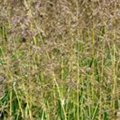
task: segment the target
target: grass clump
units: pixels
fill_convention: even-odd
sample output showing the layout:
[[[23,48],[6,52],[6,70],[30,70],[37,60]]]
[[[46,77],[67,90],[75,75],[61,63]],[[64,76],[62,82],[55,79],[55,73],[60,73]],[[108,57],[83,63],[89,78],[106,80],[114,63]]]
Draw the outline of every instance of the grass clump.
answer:
[[[120,107],[120,77],[119,73],[120,63],[120,51],[119,32],[120,4],[119,0],[102,1],[100,0],[47,0],[20,0],[22,1],[14,0],[1,0],[0,3],[0,119],[7,120],[119,120]]]

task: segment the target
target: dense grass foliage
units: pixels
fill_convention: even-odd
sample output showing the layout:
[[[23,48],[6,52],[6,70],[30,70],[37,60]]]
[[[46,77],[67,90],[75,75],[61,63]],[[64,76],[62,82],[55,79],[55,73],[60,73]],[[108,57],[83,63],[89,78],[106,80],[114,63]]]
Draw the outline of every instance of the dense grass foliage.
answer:
[[[0,120],[74,120],[120,120],[120,43],[120,0],[0,0]]]

